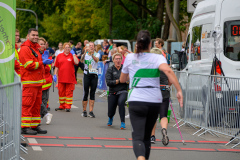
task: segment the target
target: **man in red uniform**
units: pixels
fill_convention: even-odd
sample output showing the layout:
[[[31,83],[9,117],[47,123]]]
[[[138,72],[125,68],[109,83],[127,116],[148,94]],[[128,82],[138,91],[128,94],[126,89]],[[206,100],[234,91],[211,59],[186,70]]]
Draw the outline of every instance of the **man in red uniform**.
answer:
[[[28,40],[23,43],[21,47],[21,49],[19,53],[19,58],[21,65],[20,69],[21,77],[21,81],[23,86],[22,97],[22,111],[21,122],[22,134],[27,134],[34,135],[38,133],[42,134],[46,134],[47,132],[46,130],[42,130],[39,126],[39,125],[41,121],[40,112],[42,100],[42,86],[44,82],[44,64],[51,64],[52,62],[51,60],[47,59],[42,60],[42,56],[38,50],[39,46],[37,42],[39,37],[38,36],[38,30],[31,28],[28,32]]]
[[[15,67],[15,71],[20,77],[20,64],[19,60],[18,51],[17,42],[18,42],[20,38],[20,34],[18,29],[16,29],[15,36],[15,64],[14,69]]]

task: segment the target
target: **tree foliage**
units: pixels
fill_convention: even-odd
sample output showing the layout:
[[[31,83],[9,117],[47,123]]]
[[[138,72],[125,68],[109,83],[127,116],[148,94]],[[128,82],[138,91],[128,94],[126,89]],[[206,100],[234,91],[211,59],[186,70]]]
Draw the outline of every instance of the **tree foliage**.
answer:
[[[37,13],[39,20],[39,35],[44,37],[49,41],[50,45],[57,45],[59,41],[65,42],[71,39],[76,43],[79,41],[101,39],[105,38],[122,39],[135,39],[139,30],[144,29],[149,30],[153,38],[159,37],[162,35],[161,30],[164,23],[169,21],[165,15],[164,19],[165,6],[165,0],[113,0],[112,29],[111,35],[109,34],[110,4],[110,0],[17,0],[17,8],[31,9]],[[29,12],[17,11],[17,27],[20,31],[21,37],[25,37],[29,28],[35,28],[36,24],[35,16]],[[186,12],[187,0],[181,0],[180,5],[181,9],[179,26],[182,32],[186,29],[184,24],[188,23],[191,15]]]

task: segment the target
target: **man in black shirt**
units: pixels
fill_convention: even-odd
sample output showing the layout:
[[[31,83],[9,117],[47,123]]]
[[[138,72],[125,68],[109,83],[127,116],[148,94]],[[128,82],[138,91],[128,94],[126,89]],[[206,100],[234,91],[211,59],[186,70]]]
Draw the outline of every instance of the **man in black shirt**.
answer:
[[[53,60],[55,56],[55,54],[54,50],[50,47],[49,48],[49,44],[50,43],[46,42],[46,49],[49,53],[49,56],[52,56]]]
[[[84,64],[80,62],[81,57],[82,53],[82,49],[81,46],[82,48],[82,43],[80,42],[79,41],[73,49],[74,52],[79,60],[79,64],[77,65],[75,65],[75,76],[77,81],[77,73],[79,66],[83,71],[84,69]]]

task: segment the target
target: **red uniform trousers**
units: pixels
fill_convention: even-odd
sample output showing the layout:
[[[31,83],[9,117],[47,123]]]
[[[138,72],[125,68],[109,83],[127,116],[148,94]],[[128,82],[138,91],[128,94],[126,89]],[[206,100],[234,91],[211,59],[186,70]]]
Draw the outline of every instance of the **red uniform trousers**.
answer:
[[[41,120],[40,112],[41,108],[42,98],[42,86],[36,87],[24,87],[23,85],[22,98],[22,110],[21,123],[21,127],[23,128],[32,127],[30,128],[35,128],[40,124]]]
[[[71,107],[73,99],[73,92],[75,88],[75,84],[71,83],[58,83],[59,100],[60,105],[59,108],[62,109],[71,109]]]

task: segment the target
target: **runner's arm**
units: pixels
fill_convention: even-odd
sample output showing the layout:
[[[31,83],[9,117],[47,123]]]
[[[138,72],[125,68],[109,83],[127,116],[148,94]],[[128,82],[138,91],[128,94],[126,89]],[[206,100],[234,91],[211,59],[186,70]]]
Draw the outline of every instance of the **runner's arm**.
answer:
[[[120,83],[126,83],[129,79],[129,74],[124,74],[126,73],[121,72],[120,81]]]
[[[98,57],[94,56],[94,54],[92,54],[92,57],[95,62],[98,63],[99,59]]]

